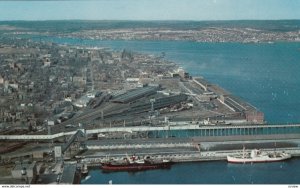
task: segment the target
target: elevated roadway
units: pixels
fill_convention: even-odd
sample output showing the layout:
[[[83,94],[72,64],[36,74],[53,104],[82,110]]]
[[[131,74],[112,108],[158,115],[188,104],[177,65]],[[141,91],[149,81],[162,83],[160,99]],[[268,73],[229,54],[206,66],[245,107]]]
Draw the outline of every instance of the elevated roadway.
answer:
[[[166,126],[147,126],[125,127],[99,128],[97,129],[85,130],[87,135],[92,134],[104,133],[117,132],[157,132],[188,131],[196,131],[200,132],[200,137],[213,136],[220,136],[241,135],[239,136],[248,135],[269,135],[267,134],[274,135],[281,134],[285,135],[294,134],[300,134],[300,124],[291,124],[287,125],[283,124],[273,125],[224,125],[220,126],[210,125],[205,125],[193,124],[189,122],[171,122]],[[51,140],[62,137],[67,136],[71,136],[76,134],[77,130],[73,131],[67,132],[61,132],[56,134],[48,135],[0,135],[0,140],[47,140]]]

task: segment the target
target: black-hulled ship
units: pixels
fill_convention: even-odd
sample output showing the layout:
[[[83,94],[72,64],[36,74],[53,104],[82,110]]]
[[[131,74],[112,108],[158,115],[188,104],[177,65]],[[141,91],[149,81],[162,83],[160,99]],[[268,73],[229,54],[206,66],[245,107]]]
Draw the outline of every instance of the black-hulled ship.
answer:
[[[170,168],[173,163],[169,160],[160,160],[152,159],[149,157],[144,158],[146,159],[140,159],[139,157],[132,155],[134,156],[128,157],[128,156],[122,160],[110,160],[101,164],[103,165],[101,166],[102,170],[106,172],[121,171],[139,171],[143,170],[162,169],[166,169]]]

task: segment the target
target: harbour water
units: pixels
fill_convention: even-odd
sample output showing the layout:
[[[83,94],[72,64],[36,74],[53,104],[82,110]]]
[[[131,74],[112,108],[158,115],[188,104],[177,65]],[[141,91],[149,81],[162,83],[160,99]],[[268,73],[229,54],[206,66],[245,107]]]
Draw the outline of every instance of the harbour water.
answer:
[[[180,163],[173,165],[171,169],[151,170],[132,173],[125,172],[103,173],[98,169],[90,170],[89,174],[91,178],[81,181],[82,184],[107,184],[111,179],[113,184],[299,184],[300,174],[300,160],[291,159],[289,161],[272,163],[246,164],[230,164],[225,161],[206,162],[184,163]]]
[[[255,44],[227,43],[201,43],[182,41],[114,41],[86,40],[70,38],[42,37],[36,37],[30,36],[35,40],[46,40],[61,43],[102,47],[107,47],[116,50],[122,50],[125,48],[129,50],[159,55],[163,52],[167,55],[164,57],[177,63],[194,76],[201,76],[213,83],[217,84],[254,105],[264,113],[266,121],[270,123],[300,123],[300,101],[298,97],[300,90],[300,43],[277,43],[271,44],[267,43]],[[231,184],[235,183],[244,184],[300,184],[300,159],[294,159],[287,161],[278,163],[237,165],[239,164],[228,164],[224,161],[212,162],[188,163],[176,164],[169,170],[157,170],[132,173],[122,172],[103,174],[100,169],[91,170],[89,175],[92,177],[87,180],[82,180],[82,184],[107,184],[111,179],[114,184]]]

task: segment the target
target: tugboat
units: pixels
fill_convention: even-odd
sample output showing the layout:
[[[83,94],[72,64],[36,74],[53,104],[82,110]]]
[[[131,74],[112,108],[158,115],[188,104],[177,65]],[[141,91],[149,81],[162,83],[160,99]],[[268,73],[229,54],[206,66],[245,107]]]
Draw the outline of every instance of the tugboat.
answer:
[[[143,159],[141,159],[137,156],[133,155],[132,157],[127,156],[122,160],[110,160],[107,162],[102,163],[101,166],[102,170],[106,172],[121,171],[139,171],[143,170],[160,169],[166,169],[170,168],[173,163],[169,160],[163,159],[165,160],[158,160],[152,159],[149,157],[147,157]]]
[[[287,153],[283,152],[266,152],[256,149],[250,151],[252,152],[246,152],[244,147],[243,150],[242,154],[230,155],[227,156],[227,161],[231,163],[248,163],[267,162],[273,162],[285,160],[291,158],[291,155]]]

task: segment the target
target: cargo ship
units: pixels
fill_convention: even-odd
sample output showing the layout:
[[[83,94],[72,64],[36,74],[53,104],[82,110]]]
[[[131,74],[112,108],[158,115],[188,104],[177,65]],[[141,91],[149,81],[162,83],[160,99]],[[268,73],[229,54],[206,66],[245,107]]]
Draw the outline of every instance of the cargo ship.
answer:
[[[141,159],[134,155],[130,157],[126,156],[127,157],[122,160],[110,160],[101,164],[101,168],[104,172],[123,171],[140,171],[145,170],[162,169],[166,169],[170,168],[173,163],[169,160],[160,160],[152,159],[149,157],[144,158],[146,159]]]
[[[260,150],[256,149],[250,151],[252,152],[246,152],[244,148],[243,147],[243,152],[239,154],[233,155],[228,155],[227,157],[227,161],[231,163],[249,163],[268,162],[273,162],[282,161],[291,158],[291,155],[287,153],[283,152],[264,152]]]

